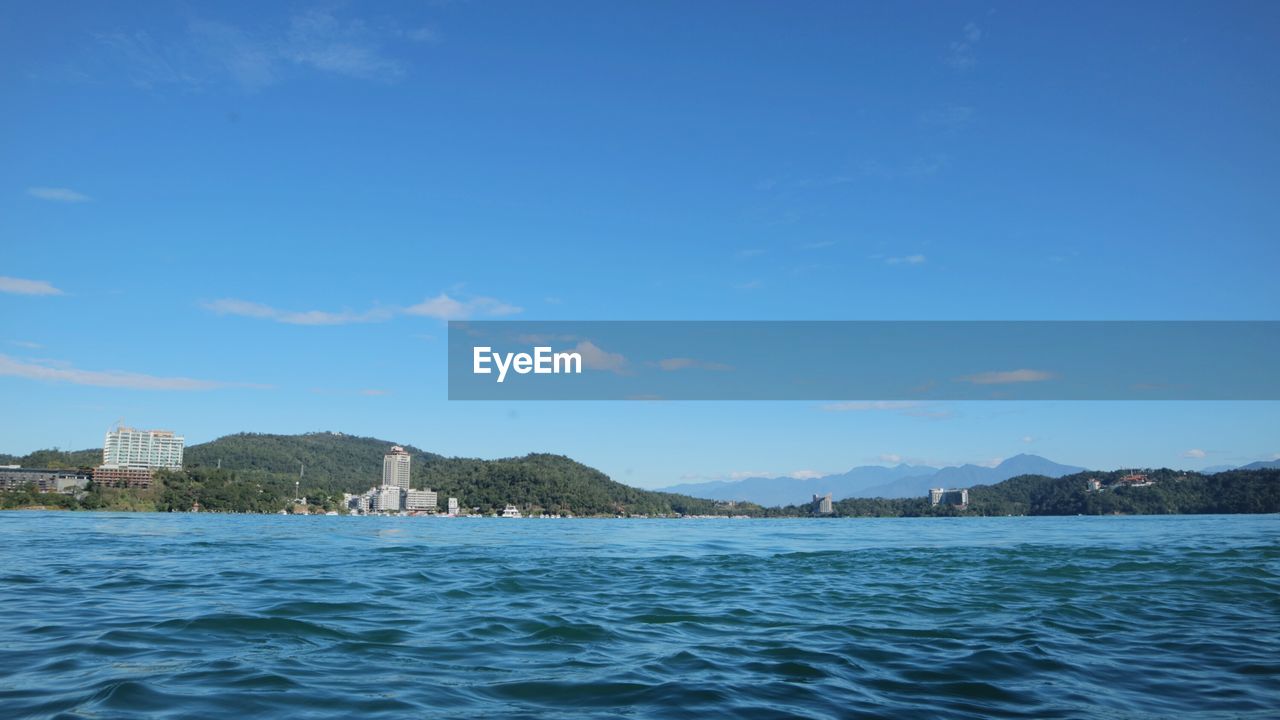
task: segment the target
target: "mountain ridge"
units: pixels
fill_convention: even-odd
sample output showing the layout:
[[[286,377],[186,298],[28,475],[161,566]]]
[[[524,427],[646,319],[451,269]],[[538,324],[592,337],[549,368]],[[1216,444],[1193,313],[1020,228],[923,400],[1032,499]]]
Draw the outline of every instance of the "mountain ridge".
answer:
[[[680,484],[659,488],[660,491],[687,494],[719,500],[749,502],[769,507],[806,503],[814,494],[821,495],[831,491],[834,500],[879,497],[893,499],[927,495],[931,487],[965,487],[981,484],[990,484],[1021,475],[1042,475],[1048,477],[1060,477],[1085,471],[1086,468],[1060,464],[1033,454],[1019,454],[1006,459],[994,467],[969,464],[936,468],[931,466],[902,464],[895,466],[861,465],[843,473],[807,479],[797,479],[785,476],[745,478],[737,481],[719,481]]]

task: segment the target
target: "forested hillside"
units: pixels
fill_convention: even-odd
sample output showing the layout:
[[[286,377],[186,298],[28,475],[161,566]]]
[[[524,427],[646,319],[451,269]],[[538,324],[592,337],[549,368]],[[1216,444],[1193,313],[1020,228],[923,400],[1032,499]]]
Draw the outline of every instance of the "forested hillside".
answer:
[[[1280,470],[1236,470],[1207,475],[1163,469],[1145,471],[1150,484],[1142,486],[1127,485],[1120,480],[1128,471],[1079,473],[1061,478],[1025,475],[991,485],[978,485],[969,489],[969,505],[964,508],[942,505],[933,508],[925,497],[909,499],[847,499],[833,504],[834,516],[878,516],[882,517],[972,515],[1051,515],[1273,513],[1280,512]],[[799,516],[812,514],[806,505],[769,511],[772,516]],[[1092,479],[1098,480],[1103,487],[1090,492],[1087,482]]]
[[[294,482],[300,479],[302,494],[322,502],[344,492],[359,492],[381,482],[383,456],[392,445],[392,441],[334,433],[313,433],[301,435],[235,434],[186,449],[184,472],[163,474],[167,494],[161,497],[161,508],[187,509],[202,497],[201,506],[210,509],[241,507],[256,510],[261,503],[273,507],[293,496]],[[401,445],[412,455],[411,486],[439,491],[441,498],[458,497],[463,508],[479,508],[482,513],[501,509],[510,502],[525,510],[588,515],[621,514],[719,514],[743,511],[731,504],[633,488],[614,481],[599,471],[560,455],[538,454],[495,460],[444,457],[409,445]]]

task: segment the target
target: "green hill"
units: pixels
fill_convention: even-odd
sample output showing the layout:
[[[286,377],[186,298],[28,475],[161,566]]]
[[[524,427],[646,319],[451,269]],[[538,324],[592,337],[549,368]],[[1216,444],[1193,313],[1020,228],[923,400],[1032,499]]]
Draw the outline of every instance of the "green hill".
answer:
[[[72,451],[65,451],[57,449],[50,449],[38,450],[23,456],[0,454],[0,464],[15,464],[27,467],[61,469],[94,467],[102,463],[103,453],[101,448]]]
[[[969,488],[969,505],[963,509],[947,506],[931,507],[926,497],[894,500],[878,499],[852,499],[837,501],[833,507],[835,516],[1070,515],[1145,514],[1219,514],[1280,512],[1280,470],[1239,470],[1207,475],[1164,469],[1144,471],[1151,483],[1143,486],[1128,486],[1119,480],[1129,471],[1079,473],[1059,478],[1031,475],[1020,476],[991,485],[977,485]],[[800,516],[811,514],[806,505],[778,510],[770,514]],[[1103,488],[1098,491],[1089,491],[1088,481],[1092,479],[1098,480]]]
[[[219,511],[274,512],[290,504],[302,466],[301,493],[323,508],[337,507],[342,492],[361,492],[380,482],[383,456],[393,441],[324,432],[299,435],[237,434],[187,448],[183,471],[160,473],[159,487],[151,491],[97,490],[76,506],[90,508],[185,510],[198,502],[204,509]],[[1280,469],[1236,470],[1208,475],[1161,469],[1145,471],[1152,484],[1135,488],[1120,481],[1125,471],[1079,473],[1058,478],[1025,474],[996,484],[971,486],[969,507],[930,506],[926,498],[841,500],[834,503],[834,516],[1042,515],[1111,514],[1280,513]],[[591,515],[636,514],[745,514],[759,516],[804,517],[812,514],[808,505],[764,509],[755,505],[707,500],[676,494],[642,490],[617,483],[599,471],[560,455],[540,454],[494,460],[447,457],[402,444],[412,455],[411,486],[436,490],[442,498],[457,497],[463,509],[478,508],[487,513],[513,503],[523,510]],[[30,467],[79,467],[99,464],[101,450],[43,450],[21,457],[0,455],[0,464],[15,463]],[[42,502],[49,498],[4,497],[4,507]],[[1088,480],[1099,479],[1104,489],[1090,493]]]
[[[184,472],[163,474],[166,491],[158,500],[159,509],[188,509],[195,500],[207,509],[277,509],[293,496],[294,482],[300,478],[302,495],[333,505],[341,492],[359,493],[381,482],[383,454],[395,443],[380,439],[327,432],[300,435],[236,434],[186,448]],[[569,512],[577,515],[634,514],[715,514],[741,510],[724,503],[633,488],[614,481],[601,472],[563,456],[540,454],[495,460],[447,457],[402,444],[412,457],[411,485],[416,488],[428,487],[446,497],[458,497],[462,508],[479,508],[483,513],[501,509],[510,502],[526,511]]]

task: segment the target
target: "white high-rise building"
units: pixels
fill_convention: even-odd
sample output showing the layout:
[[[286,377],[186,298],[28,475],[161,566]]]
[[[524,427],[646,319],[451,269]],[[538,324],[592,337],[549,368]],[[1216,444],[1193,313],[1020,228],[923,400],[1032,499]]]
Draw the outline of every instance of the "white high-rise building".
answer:
[[[378,512],[397,512],[402,509],[402,491],[398,486],[390,485],[384,485],[375,492],[373,497],[372,506],[373,511]]]
[[[119,425],[115,430],[107,431],[104,443],[103,465],[114,468],[125,467],[155,469],[159,468],[178,469],[182,467],[185,438],[167,430],[153,430],[143,431]]]
[[[438,500],[438,493],[429,489],[418,490],[410,489],[405,492],[405,509],[412,511],[431,510],[436,509]]]
[[[410,489],[410,471],[411,455],[400,446],[393,446],[390,451],[384,457],[382,485],[393,485],[405,490]]]

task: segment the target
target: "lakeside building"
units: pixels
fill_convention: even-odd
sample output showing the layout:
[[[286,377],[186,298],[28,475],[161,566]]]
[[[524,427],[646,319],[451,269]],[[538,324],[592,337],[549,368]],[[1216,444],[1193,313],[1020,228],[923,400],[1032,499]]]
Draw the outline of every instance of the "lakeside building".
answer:
[[[1149,485],[1154,484],[1149,478],[1147,474],[1134,471],[1118,479],[1118,483],[1138,487],[1143,487]]]
[[[185,438],[167,430],[139,430],[119,425],[115,430],[107,431],[104,442],[103,465],[117,467],[138,467],[156,469],[182,469]]]
[[[383,485],[374,492],[372,500],[372,509],[376,512],[398,512],[402,506],[402,490],[398,486],[392,485]]]
[[[33,468],[25,468],[16,465],[0,466],[0,490],[18,490],[29,486],[42,493],[54,493],[73,494],[85,490],[92,477],[91,473],[81,470]]]
[[[136,489],[148,489],[152,487],[154,470],[147,468],[113,466],[103,465],[92,470],[92,478],[95,484],[107,487],[114,487]]]
[[[400,446],[393,446],[389,452],[384,456],[382,484],[396,486],[406,491],[410,489],[410,477],[411,455]]]
[[[459,504],[457,498],[450,497],[448,498],[447,511],[448,515],[455,516],[459,514]]]
[[[411,511],[418,511],[435,510],[437,506],[438,493],[429,489],[418,490],[412,489],[405,490],[404,509]]]
[[[812,496],[811,508],[813,513],[820,514],[833,514],[833,506],[832,493],[828,492],[823,497],[816,494]]]
[[[169,430],[139,430],[121,425],[105,434],[103,450],[103,464],[93,470],[93,482],[102,486],[138,489],[148,489],[152,486],[154,472],[161,469],[178,470],[182,467],[185,439]]]
[[[414,489],[409,486],[409,481],[411,462],[409,453],[399,446],[393,446],[384,457],[383,464],[382,483],[359,495],[344,493],[343,502],[348,511],[357,514],[413,512],[434,512],[438,507],[438,493],[428,488]],[[450,508],[457,508],[457,500],[450,497]]]
[[[931,506],[937,506],[941,504],[949,505],[961,508],[967,507],[969,500],[969,492],[967,488],[959,489],[931,488],[929,493],[929,497]]]

